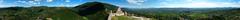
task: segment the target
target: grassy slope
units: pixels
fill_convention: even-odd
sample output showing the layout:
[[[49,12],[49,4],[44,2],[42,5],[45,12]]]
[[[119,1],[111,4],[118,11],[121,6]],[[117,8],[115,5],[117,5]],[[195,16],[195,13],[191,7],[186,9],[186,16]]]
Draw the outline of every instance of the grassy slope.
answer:
[[[112,20],[135,20],[132,18],[127,17],[129,16],[115,16],[117,17],[113,17]]]
[[[111,20],[139,20],[139,19],[131,17],[132,16],[116,16],[111,18],[113,19]],[[150,20],[157,20],[152,18],[151,18]]]
[[[45,19],[48,18],[52,18],[54,20],[83,20],[81,16],[80,16],[73,12],[75,11],[72,10],[67,8],[61,7],[49,8],[51,7],[38,7],[36,8],[22,8],[21,10],[21,8],[17,10],[13,10],[9,9],[1,10],[2,13],[0,13],[1,14],[0,17],[5,17],[5,19],[3,20],[35,20],[39,18]],[[11,13],[11,12],[15,12],[16,13]],[[6,16],[10,16],[11,17],[6,17]]]

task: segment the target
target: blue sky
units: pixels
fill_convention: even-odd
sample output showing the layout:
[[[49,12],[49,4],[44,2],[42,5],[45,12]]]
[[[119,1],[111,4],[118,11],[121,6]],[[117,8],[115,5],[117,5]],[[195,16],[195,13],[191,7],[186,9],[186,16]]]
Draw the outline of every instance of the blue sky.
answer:
[[[240,7],[240,0],[94,0],[96,1],[107,3],[115,5],[120,7],[133,8],[208,8],[223,7]],[[27,6],[25,7],[32,6],[62,6],[71,7],[75,6],[80,5],[87,2],[92,2],[93,0],[0,0],[0,7],[4,7],[19,6]]]

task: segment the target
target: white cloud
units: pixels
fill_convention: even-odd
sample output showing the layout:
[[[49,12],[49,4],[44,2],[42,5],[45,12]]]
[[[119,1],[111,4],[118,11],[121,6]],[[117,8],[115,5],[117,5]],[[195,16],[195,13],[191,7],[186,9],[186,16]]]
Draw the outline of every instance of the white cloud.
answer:
[[[210,8],[223,7],[239,7],[240,5],[240,4],[233,3],[229,3],[219,2],[192,2],[194,3],[190,3],[178,4],[167,4],[163,6],[159,6],[162,8]]]
[[[42,1],[40,0],[32,0],[35,1]]]
[[[31,6],[33,6],[41,3],[40,2],[39,0],[34,0],[32,1],[17,1],[14,3],[19,4],[23,4]]]
[[[186,1],[190,1],[188,2],[180,2],[176,3],[172,2],[160,2],[158,6],[154,6],[156,7],[163,8],[210,8],[223,7],[239,7],[240,5],[240,3],[230,2],[228,2],[224,0],[219,0],[221,1],[225,1],[223,2],[217,2],[205,0],[196,0],[198,1],[194,0],[184,0]],[[194,3],[194,1],[195,1],[195,2]]]
[[[33,1],[26,1],[29,3],[36,3]]]
[[[53,2],[53,0],[47,0],[47,2]]]
[[[24,3],[28,3],[25,1],[17,1],[15,2]]]
[[[70,0],[65,0],[65,2],[70,2]]]
[[[142,3],[143,3],[147,0],[127,0],[127,2],[131,4],[142,5]]]
[[[0,8],[5,8],[10,6],[14,6],[12,5],[6,5],[4,2],[4,0],[0,0]],[[3,5],[3,3],[4,3],[4,4]]]

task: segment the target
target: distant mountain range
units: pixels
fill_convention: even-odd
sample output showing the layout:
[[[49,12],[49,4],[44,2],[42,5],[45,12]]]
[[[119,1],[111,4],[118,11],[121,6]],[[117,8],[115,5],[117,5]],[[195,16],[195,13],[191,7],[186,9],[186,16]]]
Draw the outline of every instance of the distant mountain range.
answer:
[[[135,14],[137,16],[141,16],[145,17],[154,18],[160,20],[239,20],[240,18],[238,17],[240,13],[240,8],[126,8],[122,9],[124,10],[130,14]]]
[[[150,13],[154,12],[152,13],[156,12],[154,13],[163,12],[172,12],[170,13],[176,12],[180,12],[184,13],[189,12],[187,13],[194,12],[201,12],[214,11],[225,11],[235,9],[240,9],[238,8],[125,8],[123,9],[127,11],[140,12],[152,12]]]

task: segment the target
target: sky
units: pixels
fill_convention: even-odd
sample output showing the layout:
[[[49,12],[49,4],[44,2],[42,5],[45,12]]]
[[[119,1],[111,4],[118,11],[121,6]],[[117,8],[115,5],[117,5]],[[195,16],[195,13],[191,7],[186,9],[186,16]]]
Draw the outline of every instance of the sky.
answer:
[[[21,6],[27,7],[34,6],[59,6],[72,7],[83,4],[83,3],[96,1],[100,2],[107,3],[121,7],[130,8],[209,8],[224,7],[240,7],[240,0],[0,0],[0,9],[2,7],[6,7]]]

